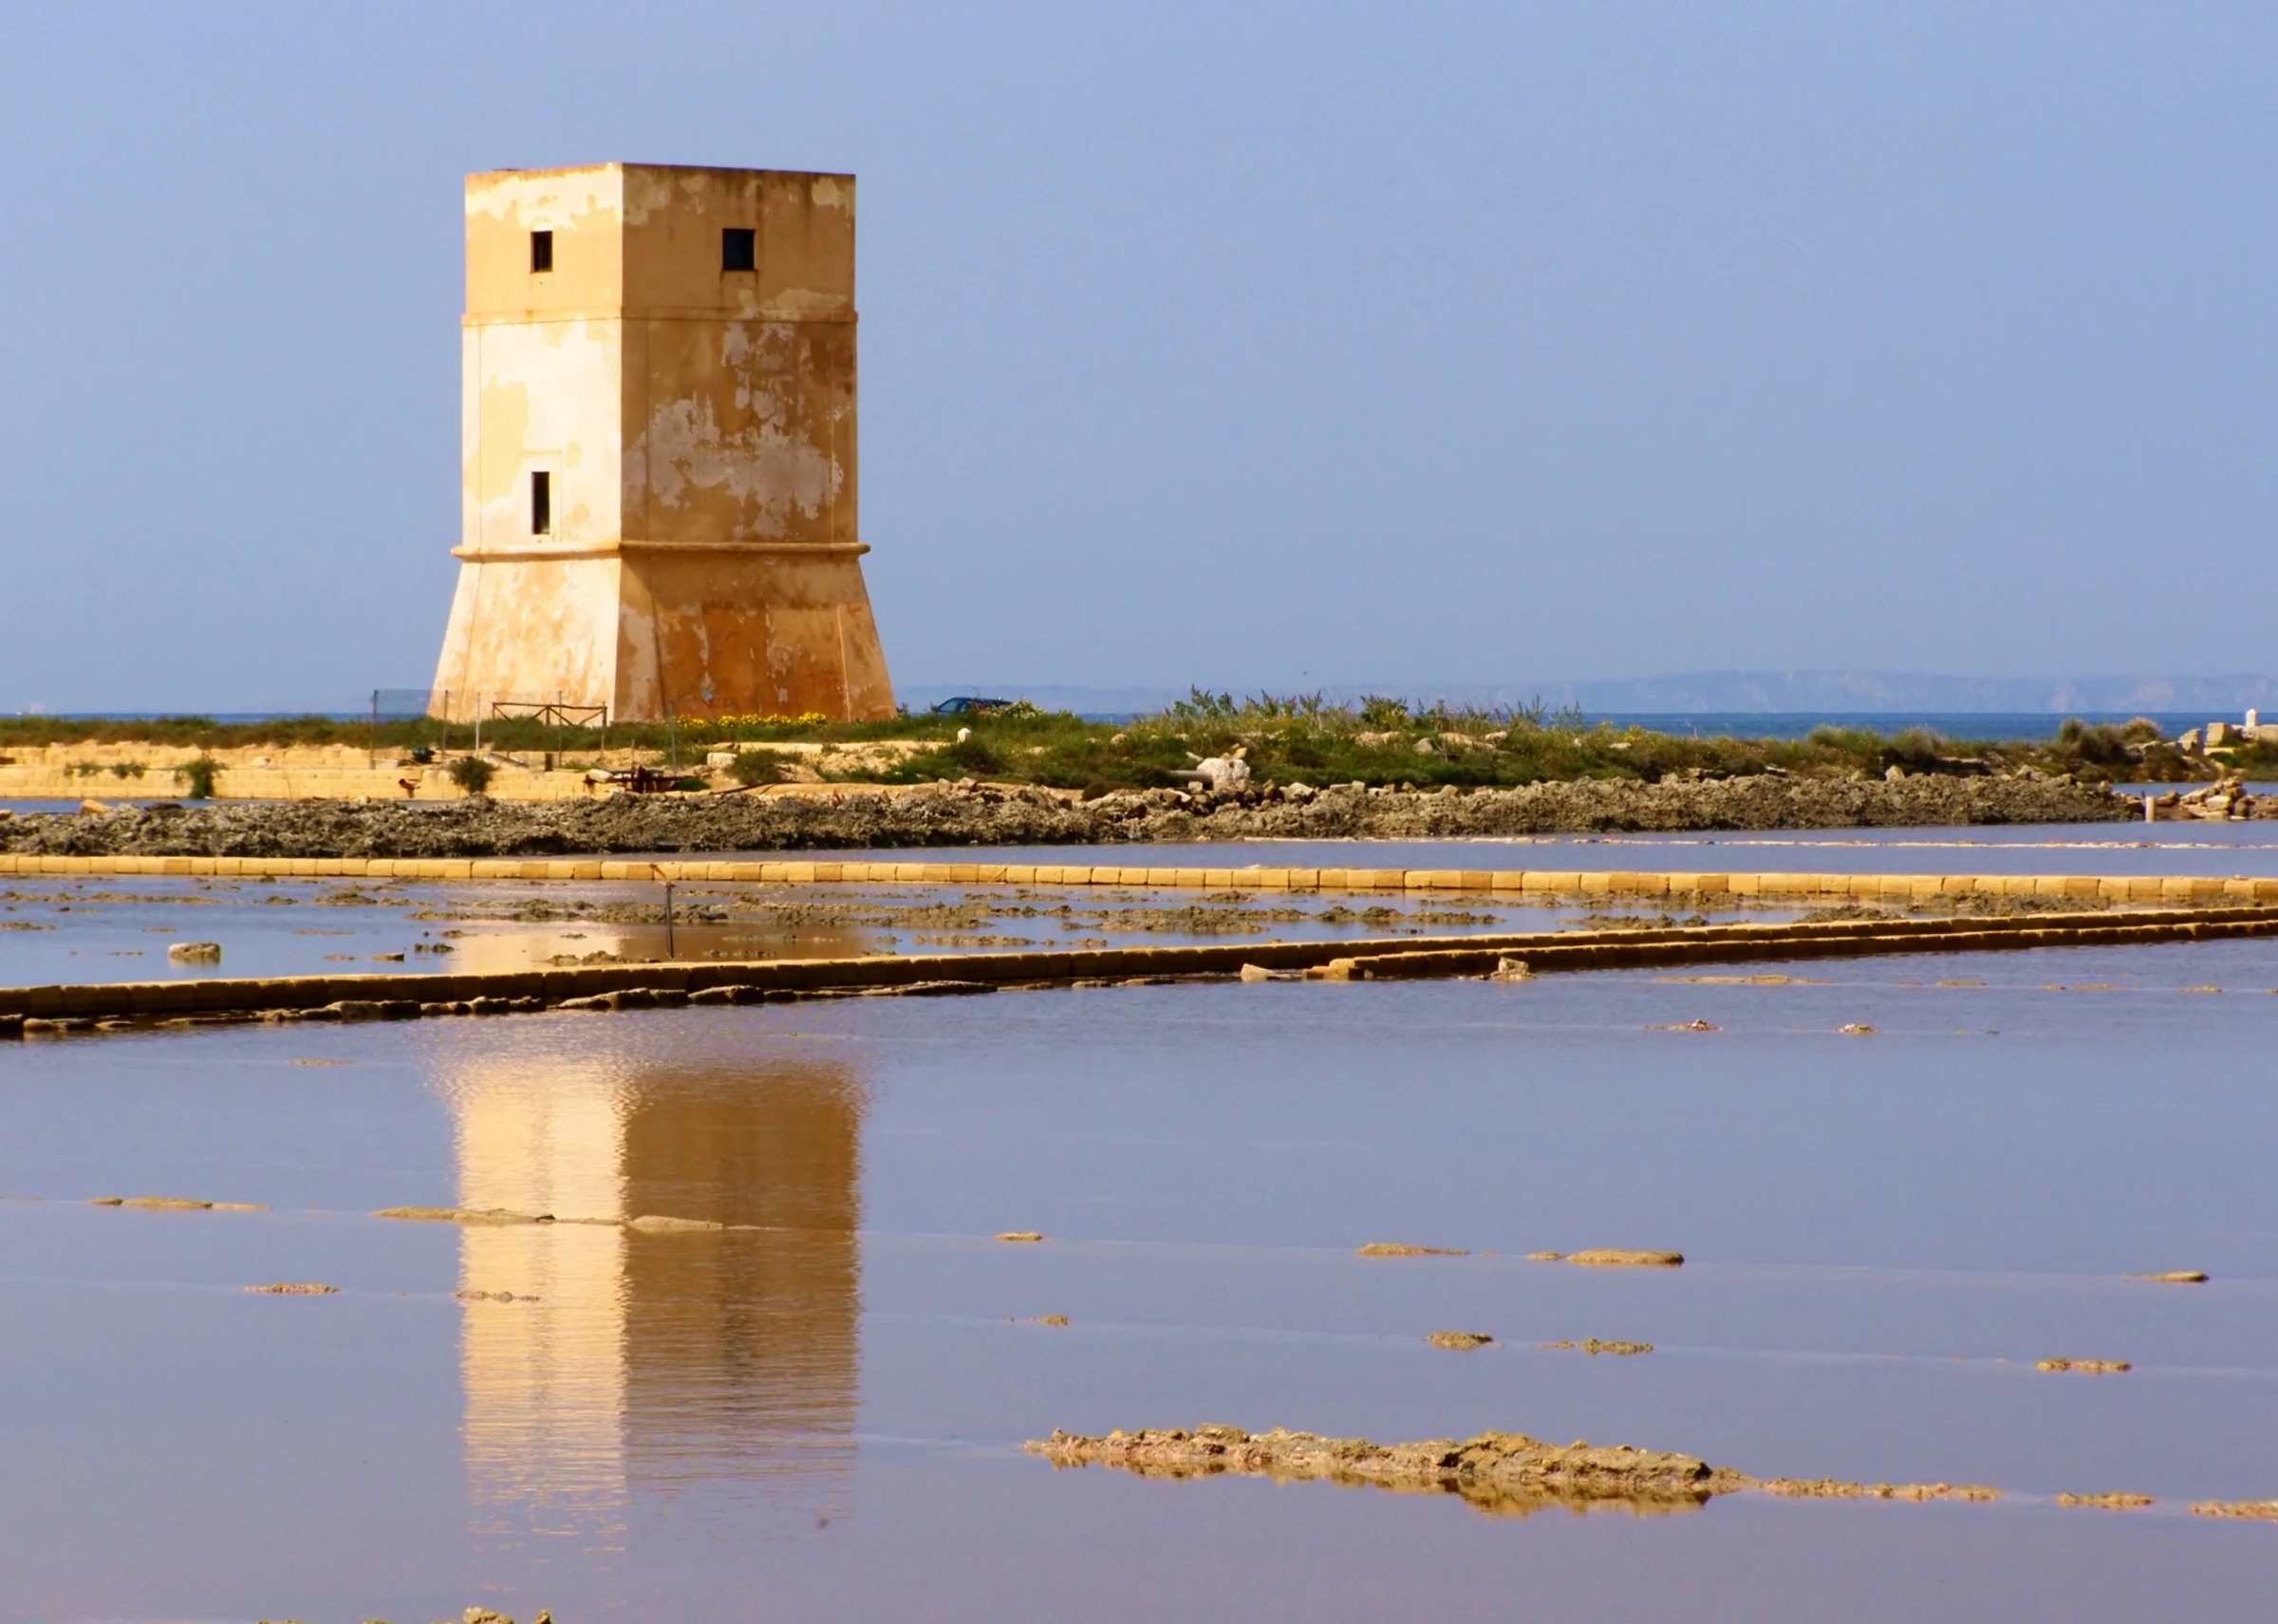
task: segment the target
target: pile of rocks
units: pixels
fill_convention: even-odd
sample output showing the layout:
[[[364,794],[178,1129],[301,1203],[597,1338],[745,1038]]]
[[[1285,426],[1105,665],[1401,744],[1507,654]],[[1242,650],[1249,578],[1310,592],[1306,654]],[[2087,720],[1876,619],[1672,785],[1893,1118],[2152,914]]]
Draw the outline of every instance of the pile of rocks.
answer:
[[[851,787],[825,795],[651,795],[582,802],[235,802],[115,809],[102,813],[0,814],[0,850],[22,853],[327,857],[463,857],[1242,840],[1434,839],[1537,833],[2083,823],[2140,818],[2141,804],[2097,785],[2028,772],[2004,776],[1912,775],[1898,780],[1806,777],[1778,773],[1717,779],[1557,781],[1511,788],[1426,790],[1242,783],[1223,793],[1209,787],[1116,792],[1087,800],[1072,791],[968,782],[896,790]]]
[[[2278,818],[2278,795],[2255,795],[2249,792],[2242,775],[2226,775],[2214,783],[2186,793],[2171,791],[2163,794],[2144,796],[2145,821],[2175,821],[2202,820],[2216,821]]]

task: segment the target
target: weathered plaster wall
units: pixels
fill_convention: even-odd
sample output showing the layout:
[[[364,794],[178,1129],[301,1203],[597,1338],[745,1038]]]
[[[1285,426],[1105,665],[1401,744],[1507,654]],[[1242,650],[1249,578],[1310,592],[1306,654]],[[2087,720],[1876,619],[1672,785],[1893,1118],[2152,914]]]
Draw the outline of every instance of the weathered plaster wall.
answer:
[[[713,555],[653,551],[638,554],[629,568],[619,644],[620,691],[639,714],[793,714],[866,717],[893,715],[893,698],[856,557],[806,557],[782,552]]]
[[[472,378],[465,476],[467,546],[488,551],[600,547],[621,537],[623,478],[615,403],[622,388],[624,325],[620,320],[578,319],[486,324],[467,328],[462,370]],[[552,529],[547,537],[531,533],[530,476],[540,470],[551,474]]]
[[[611,716],[633,716],[618,707],[618,622],[622,555],[609,553],[583,558],[462,563],[436,684],[438,711],[457,720],[472,720],[478,693],[494,697],[542,699],[581,705],[609,705]]]
[[[463,719],[491,697],[566,698],[635,720],[674,713],[892,715],[892,694],[859,565],[852,179],[822,175],[616,165],[469,177],[461,578],[438,673],[439,707]],[[756,269],[722,270],[719,233],[732,226],[756,233]],[[532,533],[532,476],[551,478],[551,532]],[[530,232],[553,232],[553,271],[530,270]]]

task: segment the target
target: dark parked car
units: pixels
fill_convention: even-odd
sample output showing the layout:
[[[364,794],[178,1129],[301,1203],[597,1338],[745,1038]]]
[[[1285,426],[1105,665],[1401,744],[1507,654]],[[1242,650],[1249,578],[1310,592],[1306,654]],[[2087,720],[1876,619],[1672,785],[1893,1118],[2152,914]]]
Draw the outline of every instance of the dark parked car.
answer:
[[[1013,702],[1004,699],[972,696],[959,696],[947,700],[932,707],[932,714],[952,716],[964,715],[980,715],[1007,707]]]

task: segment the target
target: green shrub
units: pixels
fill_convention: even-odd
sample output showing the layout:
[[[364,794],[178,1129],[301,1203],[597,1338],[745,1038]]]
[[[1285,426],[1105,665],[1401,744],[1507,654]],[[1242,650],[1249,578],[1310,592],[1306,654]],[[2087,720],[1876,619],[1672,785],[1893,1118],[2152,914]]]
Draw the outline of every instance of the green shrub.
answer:
[[[765,750],[744,750],[738,753],[728,771],[730,777],[740,786],[748,787],[783,782],[787,772],[782,757],[776,752]]]
[[[495,775],[495,768],[494,763],[480,756],[467,756],[454,760],[449,769],[450,779],[469,795],[479,795],[485,793]]]
[[[987,740],[977,734],[964,739],[954,741],[938,753],[964,775],[1001,773],[1004,761]]]
[[[123,779],[130,778],[142,778],[145,775],[145,764],[139,762],[121,762],[111,765],[110,771],[114,776]]]
[[[2090,724],[2077,718],[2066,718],[2060,726],[2058,739],[2060,750],[2084,763],[2106,767],[2126,766],[2132,759],[2126,729],[2110,723]]]
[[[185,797],[194,800],[210,799],[215,793],[216,775],[223,765],[209,754],[201,755],[175,769],[175,777],[182,785]]]

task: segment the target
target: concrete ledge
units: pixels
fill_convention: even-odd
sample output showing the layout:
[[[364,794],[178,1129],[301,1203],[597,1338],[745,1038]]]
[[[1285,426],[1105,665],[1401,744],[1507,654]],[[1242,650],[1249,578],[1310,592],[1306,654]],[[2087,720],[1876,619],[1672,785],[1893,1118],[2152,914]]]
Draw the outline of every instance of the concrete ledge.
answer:
[[[804,960],[627,964],[477,974],[314,976],[0,988],[0,1016],[144,1017],[175,1013],[307,1011],[343,1002],[464,1002],[479,998],[563,1000],[644,987],[692,992],[732,985],[777,992],[882,989],[949,980],[998,985],[1146,976],[1223,976],[1251,964],[1280,970],[1316,969],[1345,961],[1368,977],[1485,974],[1505,959],[1521,959],[1535,970],[1910,952],[1953,952],[2278,935],[2278,907],[2175,908],[2114,918],[2101,913],[1973,920],[1933,919],[1691,926],[1594,932],[1536,932],[1418,940],[1414,938]]]

